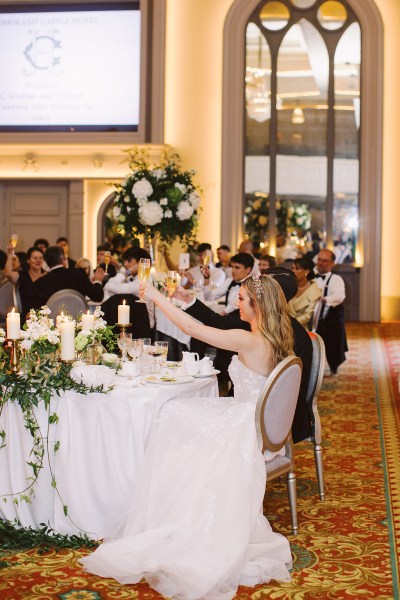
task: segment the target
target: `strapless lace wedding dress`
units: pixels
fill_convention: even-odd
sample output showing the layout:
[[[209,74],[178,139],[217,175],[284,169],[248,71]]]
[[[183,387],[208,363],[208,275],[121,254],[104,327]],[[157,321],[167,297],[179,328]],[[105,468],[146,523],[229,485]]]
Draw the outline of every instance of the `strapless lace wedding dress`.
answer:
[[[230,375],[235,386],[236,398],[196,398],[184,400],[171,400],[163,405],[153,425],[142,472],[137,478],[131,495],[127,500],[129,507],[117,526],[115,538],[105,541],[94,553],[82,559],[85,570],[104,577],[111,577],[125,584],[138,582],[144,577],[151,586],[166,597],[182,600],[229,600],[235,596],[238,585],[252,586],[272,580],[290,581],[291,554],[288,539],[274,532],[261,511],[266,482],[266,470],[263,456],[258,448],[255,426],[255,410],[257,397],[267,378],[248,369],[234,356],[230,368]]]

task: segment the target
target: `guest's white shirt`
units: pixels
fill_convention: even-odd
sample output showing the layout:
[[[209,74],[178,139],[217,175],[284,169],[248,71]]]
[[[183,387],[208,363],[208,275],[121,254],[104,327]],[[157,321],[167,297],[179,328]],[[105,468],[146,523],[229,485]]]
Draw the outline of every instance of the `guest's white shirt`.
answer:
[[[217,287],[221,285],[225,281],[226,277],[225,273],[223,269],[216,268],[213,264],[209,264],[210,274],[210,282],[213,287]],[[204,278],[199,265],[187,270],[191,275],[195,281],[200,282],[198,281],[203,281]]]
[[[208,301],[212,300],[216,300],[223,297],[225,298],[227,292],[230,285],[233,280],[232,278],[227,278],[222,284],[216,288],[209,286],[204,286],[203,289],[204,295],[204,299]],[[226,307],[224,311],[227,315],[237,309],[237,303],[240,287],[241,282],[237,282],[240,284],[232,287],[229,291],[228,297],[228,301]]]
[[[126,275],[125,270],[122,273],[122,268],[114,277],[110,278],[104,287],[104,289],[108,297],[118,294],[131,294],[139,297],[140,293],[140,282],[137,276],[132,276]],[[154,303],[150,301],[146,301],[147,309],[149,316],[150,325],[153,329],[155,322],[155,314]]]
[[[317,277],[315,278],[315,282],[322,291],[322,297],[326,297],[326,306],[324,307],[324,311],[323,316],[327,316],[326,315],[330,306],[334,307],[342,303],[346,298],[344,281],[341,276],[330,272],[325,274],[325,278]],[[328,285],[327,294],[324,296],[325,285]]]

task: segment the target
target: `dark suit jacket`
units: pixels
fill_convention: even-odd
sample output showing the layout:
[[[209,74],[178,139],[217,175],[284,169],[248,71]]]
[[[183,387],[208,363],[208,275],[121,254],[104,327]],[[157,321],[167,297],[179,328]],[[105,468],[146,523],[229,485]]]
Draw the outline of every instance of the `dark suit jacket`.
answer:
[[[102,286],[97,283],[91,283],[85,272],[81,269],[74,269],[59,267],[49,272],[48,274],[34,282],[34,305],[30,308],[39,308],[47,302],[51,295],[60,290],[67,289],[73,289],[88,297],[95,302],[102,302],[104,295]]]
[[[312,355],[312,344],[309,335],[303,326],[294,318],[290,317],[293,330],[294,340],[294,353],[302,360],[303,366],[299,395],[292,427],[292,436],[295,443],[299,442],[307,438],[311,435],[311,421],[306,400],[311,367]],[[224,316],[219,315],[198,300],[196,300],[194,304],[185,310],[186,312],[197,319],[204,324],[221,329],[245,329],[250,330],[250,325],[240,319],[239,311],[238,310]],[[225,354],[225,363],[234,354],[227,351],[217,349],[220,355]],[[215,367],[219,368],[224,364],[222,360],[218,361],[218,366],[216,358]]]

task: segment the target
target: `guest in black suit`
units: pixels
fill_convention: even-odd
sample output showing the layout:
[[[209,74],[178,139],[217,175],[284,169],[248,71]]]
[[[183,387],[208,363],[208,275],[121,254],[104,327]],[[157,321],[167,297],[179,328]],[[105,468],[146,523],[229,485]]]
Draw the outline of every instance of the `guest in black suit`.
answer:
[[[75,268],[76,262],[76,261],[71,258],[69,254],[70,252],[68,239],[65,237],[59,237],[56,241],[56,245],[62,247],[64,251],[64,255],[66,262],[67,260],[67,265],[65,265],[69,268]]]
[[[301,384],[292,429],[292,436],[295,443],[302,441],[311,435],[311,421],[306,400],[312,360],[312,344],[306,329],[292,317],[290,317],[294,336],[294,352],[302,360],[303,366]],[[239,310],[224,316],[219,315],[198,300],[187,301],[193,298],[187,290],[179,290],[175,295],[188,304],[183,307],[186,312],[204,324],[221,329],[249,329],[249,325],[240,319]],[[297,293],[297,281],[293,272],[281,267],[274,267],[264,271],[264,273],[273,276],[281,286],[288,302]],[[222,364],[226,364],[232,355],[228,353]],[[219,356],[226,351],[219,350]],[[219,369],[216,361],[214,366]]]
[[[51,295],[58,291],[65,289],[73,289],[88,297],[95,302],[102,302],[104,295],[102,284],[102,280],[104,276],[104,269],[96,269],[93,278],[93,284],[89,279],[84,271],[80,269],[70,269],[65,267],[65,260],[63,248],[59,246],[50,246],[45,253],[45,260],[50,270],[48,274],[34,282],[34,304],[32,308],[39,308],[47,302]]]

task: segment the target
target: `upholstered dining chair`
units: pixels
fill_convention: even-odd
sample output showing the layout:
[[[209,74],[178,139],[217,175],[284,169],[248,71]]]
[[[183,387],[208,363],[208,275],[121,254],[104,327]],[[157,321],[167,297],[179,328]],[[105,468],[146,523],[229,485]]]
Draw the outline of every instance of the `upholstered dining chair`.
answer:
[[[311,369],[308,389],[307,394],[307,403],[312,422],[312,433],[308,440],[312,442],[314,447],[314,453],[317,476],[320,499],[324,501],[325,497],[322,450],[322,438],[321,423],[317,405],[318,397],[321,387],[324,373],[325,361],[325,347],[324,342],[320,335],[313,332],[309,332],[313,348]]]
[[[256,427],[259,446],[266,460],[267,482],[282,476],[286,475],[288,495],[291,514],[292,528],[294,536],[298,533],[296,477],[294,470],[293,453],[293,446],[290,432],[295,411],[301,381],[302,365],[301,360],[297,357],[291,356],[286,358],[277,365],[268,378],[259,396],[256,409]],[[269,459],[269,452],[277,452],[285,447],[285,455],[276,455]]]
[[[47,305],[51,312],[51,318],[55,319],[58,314],[63,310],[76,319],[80,313],[88,311],[88,304],[84,296],[76,290],[70,289],[56,291],[47,301]]]

